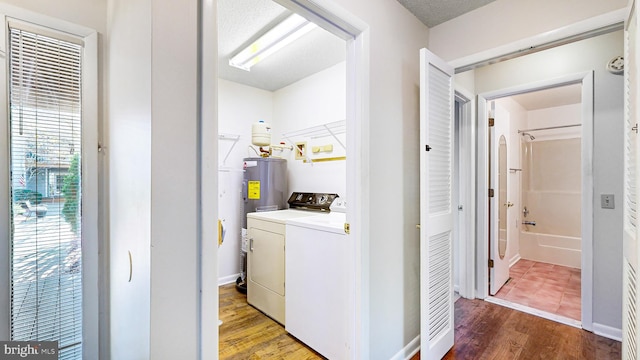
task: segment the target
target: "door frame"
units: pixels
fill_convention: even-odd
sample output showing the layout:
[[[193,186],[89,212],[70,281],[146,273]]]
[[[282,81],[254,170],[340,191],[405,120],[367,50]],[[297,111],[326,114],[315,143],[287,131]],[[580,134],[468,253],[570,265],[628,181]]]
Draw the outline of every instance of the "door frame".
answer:
[[[364,21],[353,15],[331,0],[272,0],[277,3],[305,17],[321,27],[346,41],[347,101],[346,111],[347,135],[347,191],[350,205],[347,210],[347,221],[350,225],[351,246],[348,258],[352,259],[349,276],[350,280],[348,299],[350,316],[348,320],[350,358],[369,358],[369,284],[369,223],[369,182],[368,178],[369,170],[369,126],[370,40],[369,27]],[[202,134],[201,145],[203,204],[202,217],[217,218],[216,204],[206,200],[216,197],[218,179],[216,158],[208,155],[217,153],[218,143],[217,128],[218,124],[217,101],[207,101],[217,98],[217,32],[216,28],[217,2],[203,1],[200,45],[202,73],[200,97]],[[213,244],[217,235],[210,229],[203,229],[202,253],[207,255],[202,258],[200,269],[200,277],[202,292],[200,304],[216,304],[215,308],[201,305],[200,319],[201,328],[200,335],[201,356],[205,357],[218,358],[218,296],[217,277],[218,251]]]
[[[98,35],[96,30],[18,7],[0,3],[0,21],[2,25],[0,32],[0,53],[2,57],[0,78],[4,84],[0,90],[0,139],[9,139],[8,77],[7,40],[7,22],[11,19],[22,21],[43,29],[52,29],[57,32],[66,33],[83,41],[82,59],[82,123],[82,201],[82,216],[81,220],[82,234],[82,346],[83,356],[87,358],[104,358],[109,350],[109,328],[107,299],[109,295],[108,278],[108,262],[106,256],[108,249],[105,234],[99,230],[99,220],[104,210],[100,204],[103,196],[100,192],[102,170],[99,164],[102,160],[98,152],[99,135],[98,90]],[[9,228],[10,206],[0,206],[0,229],[7,229],[0,232],[0,279],[0,288],[10,289],[10,239]],[[10,204],[11,200],[9,195],[10,183],[10,145],[8,141],[5,145],[0,146],[0,204]],[[10,335],[10,296],[1,296],[0,301],[0,339],[8,340]]]
[[[538,34],[493,48],[448,61],[456,70],[456,74],[496,62],[530,54],[545,49],[586,38],[606,31],[625,21],[628,10],[623,8],[584,20],[544,33]],[[474,235],[467,239],[466,250],[467,258],[472,257],[477,260],[476,266],[469,270],[469,277],[475,285],[475,297],[484,299],[488,293],[488,286],[479,279],[485,279],[487,275],[481,276],[482,272],[489,270],[479,265],[488,263],[488,256],[481,257],[482,252],[477,252],[482,246],[482,242],[477,235],[486,230],[481,214],[486,213],[478,202],[474,208],[477,213],[474,225],[467,225]],[[487,144],[480,144],[480,128],[477,128],[474,138],[478,141],[475,146],[470,149],[470,158],[477,162],[471,166],[475,169],[476,173],[465,185],[466,188],[476,190],[475,199],[479,198],[478,191],[481,187],[478,181],[482,180],[477,172],[483,165],[486,170],[486,164],[477,157],[478,148]],[[583,328],[589,329],[584,325],[588,322],[592,324],[592,311],[588,311],[590,316],[582,315]],[[478,115],[481,111],[479,101],[477,105]],[[474,128],[480,122],[475,122]],[[483,111],[486,111],[486,102]]]
[[[474,243],[476,238],[474,230],[474,220],[476,216],[476,188],[463,179],[476,179],[476,169],[474,165],[477,129],[475,125],[475,117],[476,101],[473,93],[455,84],[454,77],[454,102],[460,104],[460,120],[456,112],[454,123],[458,141],[456,145],[456,154],[458,162],[456,166],[458,181],[456,181],[457,188],[454,193],[458,206],[458,211],[454,213],[454,232],[458,247],[454,257],[454,265],[457,269],[458,275],[458,286],[457,290],[460,296],[469,299],[475,298],[475,264],[476,260]]]
[[[484,190],[489,188],[488,175],[488,162],[489,156],[487,148],[489,134],[487,105],[489,101],[499,98],[555,87],[576,84],[582,84],[581,111],[582,115],[581,170],[582,178],[581,211],[581,279],[582,283],[581,292],[582,312],[581,316],[582,328],[592,331],[593,327],[592,311],[593,293],[593,227],[592,223],[593,215],[593,122],[594,118],[593,109],[593,80],[594,76],[593,71],[584,72],[536,82],[484,93],[478,95],[478,142],[477,153],[478,157],[477,178],[477,224],[478,234],[484,234],[478,236],[478,257],[477,274],[478,296],[483,299],[488,297],[488,251],[489,243],[488,232],[489,214],[481,209],[488,209],[489,198]]]

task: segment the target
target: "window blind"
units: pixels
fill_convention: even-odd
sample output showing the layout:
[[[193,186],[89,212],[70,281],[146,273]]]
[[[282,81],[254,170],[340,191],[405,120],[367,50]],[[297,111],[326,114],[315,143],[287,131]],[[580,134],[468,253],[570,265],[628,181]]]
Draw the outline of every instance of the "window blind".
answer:
[[[82,48],[80,44],[22,29],[9,24],[9,97],[12,219],[11,240],[11,339],[18,341],[58,341],[60,359],[82,359],[82,271],[81,186],[81,127],[82,123],[81,82]]]

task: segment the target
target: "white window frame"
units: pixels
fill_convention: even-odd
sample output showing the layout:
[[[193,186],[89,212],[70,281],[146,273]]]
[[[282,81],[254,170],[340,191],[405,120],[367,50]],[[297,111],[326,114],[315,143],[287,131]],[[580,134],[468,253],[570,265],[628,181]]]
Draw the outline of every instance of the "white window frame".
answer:
[[[6,4],[0,4],[0,68],[5,70],[0,72],[0,139],[9,139],[8,92],[7,30],[9,20],[32,24],[33,26],[64,33],[81,39],[84,43],[83,51],[82,94],[82,119],[83,123],[82,140],[82,174],[83,179],[82,194],[82,223],[83,235],[82,239],[83,289],[83,357],[90,359],[99,358],[100,352],[99,334],[101,325],[104,334],[106,321],[100,321],[100,292],[106,293],[104,283],[101,279],[99,269],[104,260],[99,256],[98,209],[98,63],[98,33],[94,30]],[[10,240],[9,225],[10,209],[9,142],[5,141],[4,146],[0,146],[0,205],[0,229],[7,229],[0,232],[0,285],[0,289],[10,289]],[[0,339],[10,339],[10,298],[8,290],[5,296],[0,296]]]

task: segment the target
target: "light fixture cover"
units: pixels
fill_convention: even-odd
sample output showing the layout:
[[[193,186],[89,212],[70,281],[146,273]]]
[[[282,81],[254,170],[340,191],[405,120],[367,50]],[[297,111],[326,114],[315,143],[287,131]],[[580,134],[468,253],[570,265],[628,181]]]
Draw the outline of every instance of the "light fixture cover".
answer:
[[[267,32],[247,47],[243,49],[229,60],[229,65],[248,71],[254,65],[263,60],[270,55],[299,38],[316,27],[316,24],[310,22],[298,14],[293,14]]]

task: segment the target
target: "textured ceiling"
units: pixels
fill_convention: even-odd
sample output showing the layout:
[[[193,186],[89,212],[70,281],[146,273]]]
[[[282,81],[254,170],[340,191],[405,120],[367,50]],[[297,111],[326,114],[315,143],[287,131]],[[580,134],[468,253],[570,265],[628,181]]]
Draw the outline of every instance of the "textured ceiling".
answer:
[[[397,0],[401,4],[417,17],[420,21],[430,28],[490,3],[496,0]]]
[[[234,55],[244,46],[248,45],[290,14],[290,11],[270,0],[218,0],[218,25],[219,77],[223,79],[270,91],[274,91],[279,89],[345,60],[346,56],[346,45],[344,41],[320,28],[313,30],[251,68],[249,72],[232,67],[228,65],[229,58]]]

